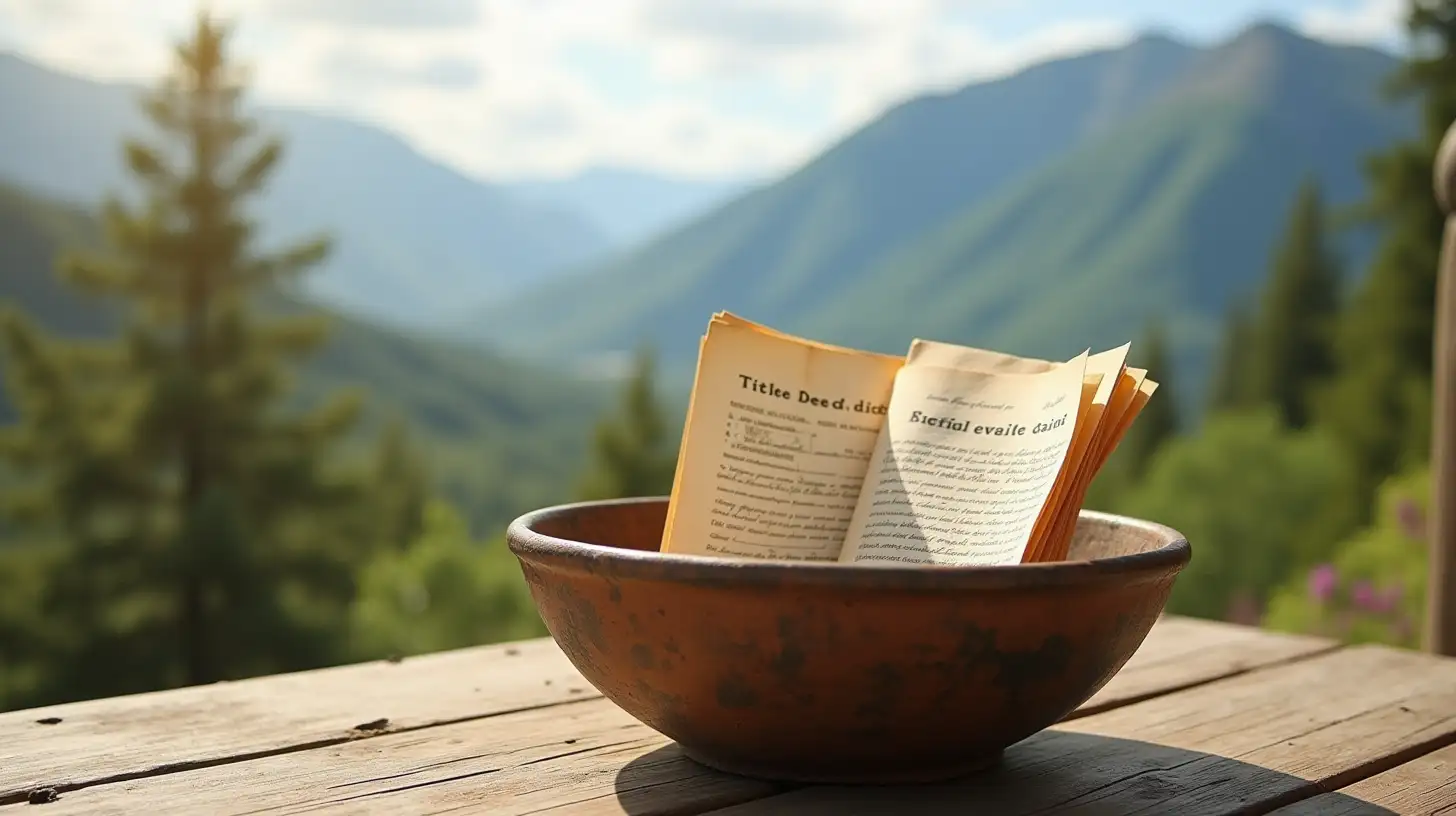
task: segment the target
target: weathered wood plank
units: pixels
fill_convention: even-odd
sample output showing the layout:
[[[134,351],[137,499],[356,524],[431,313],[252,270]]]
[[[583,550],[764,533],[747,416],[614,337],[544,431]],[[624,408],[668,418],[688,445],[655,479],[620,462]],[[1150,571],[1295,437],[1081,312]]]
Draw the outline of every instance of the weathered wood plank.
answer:
[[[380,662],[84,702],[0,714],[0,803],[24,798],[27,791],[41,785],[66,788],[330,744],[368,736],[600,696],[576,671],[550,638],[410,658],[396,663]]]
[[[176,812],[241,813],[349,812],[354,813],[436,813],[462,809],[505,816],[551,810],[573,813],[692,814],[765,798],[781,791],[782,786],[711,772],[685,759],[674,745],[604,700],[599,699],[402,733],[286,755],[65,792],[46,813],[118,813],[145,810],[153,816]],[[1126,741],[1065,734],[1053,747],[1063,772],[1080,767],[1092,753]],[[1286,665],[1181,692],[1186,695],[1242,679],[1291,671],[1301,664]],[[1190,678],[1166,667],[1159,672],[1174,688],[1186,688]],[[1114,757],[1092,765],[1104,783],[1117,769]],[[825,812],[842,812],[847,803],[858,805],[861,792],[853,791]],[[1305,675],[1296,678],[1307,706],[1317,704]],[[1076,721],[1091,724],[1124,710],[1116,709]],[[1036,780],[1036,785],[1062,785],[1055,776]],[[1155,705],[1161,697],[1135,704],[1132,708]],[[1194,661],[1185,661],[1192,672],[1204,669]],[[1314,674],[1346,668],[1338,663]]]
[[[1331,793],[1322,794],[1276,811],[1274,816],[1371,816],[1393,813],[1403,816],[1431,816],[1456,813],[1456,746],[1448,746]]]
[[[459,810],[503,816],[530,813],[562,806],[626,810],[639,816],[699,812],[773,794],[783,787],[704,770],[677,754],[661,752],[666,740],[604,699],[599,699],[396,734],[245,762],[67,792],[46,806],[45,814],[112,814],[145,812],[152,816],[189,813],[226,814],[286,814],[316,811],[346,813],[438,813]]]
[[[1179,689],[1237,675],[1253,669],[1312,656],[1340,648],[1337,642],[1323,638],[1277,633],[1229,623],[1181,617],[1167,617],[1159,620],[1139,649],[1112,681],[1076,712],[1075,716],[1083,716]]]
[[[1012,816],[1043,813],[1176,814],[1183,816],[1262,812],[1372,776],[1421,754],[1456,741],[1456,661],[1377,647],[1360,647],[1243,675],[1076,720],[1031,738],[1008,751],[1002,768],[965,783],[908,791],[887,789],[806,788],[722,810],[720,816],[826,815],[852,811],[858,814],[951,814],[976,809]],[[1339,792],[1330,801],[1344,805],[1351,797]]]
[[[376,663],[0,714],[0,803],[21,800],[28,791],[42,785],[66,789],[337,743],[350,739],[599,696],[570,665],[549,638],[512,644],[469,649],[410,659],[397,664]],[[1095,711],[1336,647],[1332,641],[1263,632],[1249,627],[1171,616],[1158,622],[1137,654],[1082,711]],[[382,728],[360,730],[353,727],[387,718]],[[62,722],[48,726],[37,721],[54,717]]]

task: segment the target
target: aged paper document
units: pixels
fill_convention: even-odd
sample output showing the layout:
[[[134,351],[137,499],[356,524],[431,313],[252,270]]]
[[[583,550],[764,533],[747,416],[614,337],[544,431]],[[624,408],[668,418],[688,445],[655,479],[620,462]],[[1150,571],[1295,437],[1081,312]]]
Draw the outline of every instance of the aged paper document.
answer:
[[[1000,565],[1020,562],[1070,448],[1083,396],[1087,354],[1033,375],[907,363],[895,376],[888,417],[875,447],[839,560],[846,563],[916,563],[958,565]]]
[[[1099,453],[1103,442],[1113,435],[1113,427],[1136,388],[1134,381],[1124,374],[1130,343],[1091,356],[1087,360],[1081,408],[1070,449],[1044,509],[1031,535],[1024,561],[1050,560],[1065,556],[1065,547],[1059,548],[1060,508],[1074,501],[1078,508],[1087,487],[1077,490],[1083,475],[1100,467]],[[1029,373],[1044,372],[1056,366],[1053,362],[940,342],[916,339],[907,357],[907,367],[921,364],[962,369]]]
[[[730,315],[715,315],[704,339],[661,550],[666,552],[748,558],[833,560],[838,556],[868,462],[886,414],[892,380],[903,359],[804,341]]]

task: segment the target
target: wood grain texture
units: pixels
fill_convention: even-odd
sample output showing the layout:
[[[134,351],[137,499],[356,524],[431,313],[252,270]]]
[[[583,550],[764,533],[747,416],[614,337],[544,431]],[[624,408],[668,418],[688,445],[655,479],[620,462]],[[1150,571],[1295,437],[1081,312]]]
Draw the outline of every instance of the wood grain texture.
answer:
[[[1008,816],[1049,813],[1102,814],[1176,814],[1183,816],[1263,812],[1356,782],[1456,740],[1456,661],[1377,647],[1359,647],[1232,678],[1079,719],[1036,736],[1008,750],[1002,768],[964,783],[908,791],[901,789],[805,788],[721,811],[720,816],[867,814],[955,814],[976,811]],[[1334,793],[1328,802],[1342,806],[1353,801],[1348,793]]]
[[[784,787],[712,772],[683,758],[676,747],[605,700],[597,699],[394,734],[236,763],[64,792],[46,813],[226,813],[303,811],[389,813],[471,812],[509,814],[556,807],[572,813],[694,814],[779,793]],[[1324,648],[1323,642],[1273,637],[1255,630],[1176,619],[1163,621],[1127,668],[1128,687],[1140,696],[1186,687],[1203,681],[1210,670],[1247,669],[1252,660],[1284,661],[1304,648]],[[1132,696],[1116,689],[1124,674],[1110,683],[1104,707]],[[1200,649],[1210,654],[1226,651],[1221,659],[1188,653]]]
[[[1141,647],[1115,677],[1073,715],[1083,716],[1175,690],[1232,676],[1256,669],[1339,649],[1338,642],[1322,638],[1271,632],[1229,623],[1181,617],[1165,617],[1156,624]]]
[[[553,642],[547,639],[454,651],[389,663],[374,663],[0,714],[0,803],[22,801],[28,791],[44,785],[64,790],[333,744],[337,742],[599,696],[570,665]],[[1169,617],[1160,620],[1127,666],[1081,711],[1095,711],[1335,647],[1332,642],[1189,618]],[[382,719],[389,721],[378,728],[355,729]]]
[[[1427,604],[1424,634],[1426,649],[1439,654],[1456,656],[1456,418],[1452,417],[1456,409],[1456,223],[1448,210],[1439,262],[1434,321],[1433,394],[1431,460],[1433,464],[1431,514],[1428,536]],[[1456,125],[1452,125],[1443,139],[1435,169],[1438,195],[1449,205],[1456,170]]]
[[[27,792],[43,785],[63,790],[328,745],[353,739],[597,696],[548,637],[519,643],[452,651],[390,663],[373,663],[72,704],[0,714],[0,803],[24,800]],[[1141,649],[1089,704],[1095,711],[1257,667],[1335,647],[1327,641],[1175,616],[1158,621]]]
[[[1331,793],[1320,795],[1276,811],[1274,816],[1362,816],[1394,813],[1403,816],[1432,816],[1456,813],[1456,746],[1448,746]]]
[[[405,659],[397,663],[380,662],[63,705],[0,714],[0,802],[23,801],[28,790],[43,786],[70,788],[342,742],[387,733],[598,696],[548,638]]]
[[[204,814],[386,813],[417,814],[457,812],[512,816],[559,808],[638,815],[696,813],[773,794],[782,787],[705,770],[665,746],[665,739],[604,699],[598,699],[397,734],[204,769],[65,792],[43,812],[49,816],[64,814]],[[2,813],[25,806],[0,807]]]

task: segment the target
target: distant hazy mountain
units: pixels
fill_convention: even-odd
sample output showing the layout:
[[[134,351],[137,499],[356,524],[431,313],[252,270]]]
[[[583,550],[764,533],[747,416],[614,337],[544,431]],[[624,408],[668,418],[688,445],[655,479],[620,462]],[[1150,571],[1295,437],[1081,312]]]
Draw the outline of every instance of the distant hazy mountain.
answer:
[[[470,179],[418,153],[399,138],[381,129],[322,114],[266,108],[257,111],[265,128],[286,138],[284,161],[272,181],[258,215],[269,237],[291,237],[323,229],[337,237],[336,253],[318,278],[315,292],[337,304],[380,318],[429,326],[464,302],[490,301],[590,257],[606,247],[606,239],[587,219],[567,209],[520,200],[506,189]],[[90,81],[49,70],[13,55],[0,54],[0,178],[63,200],[91,202],[126,183],[121,154],[122,136],[152,134],[136,107],[136,87]]]
[[[639,242],[702,213],[747,187],[746,181],[721,179],[709,180],[689,179],[621,168],[599,167],[561,178],[525,180],[508,184],[508,188],[524,199],[575,212],[583,216],[616,244],[625,245]]]
[[[1012,76],[900,104],[797,170],[610,262],[550,283],[487,313],[478,323],[485,335],[535,353],[577,358],[652,342],[668,360],[690,365],[709,314],[722,308],[828,341],[901,354],[917,335],[1058,358],[1136,338],[1150,318],[1161,318],[1172,333],[1184,382],[1197,384],[1227,301],[1257,285],[1294,190],[1305,173],[1317,175],[1334,202],[1350,202],[1361,194],[1363,156],[1414,130],[1414,112],[1382,103],[1377,88],[1395,61],[1381,52],[1314,41],[1265,23],[1206,50],[1154,35],[1122,47],[1038,65]],[[1359,256],[1369,245],[1357,239],[1345,247]]]
[[[335,315],[330,342],[299,371],[300,398],[310,401],[337,388],[360,389],[366,397],[366,420],[373,423],[394,415],[408,421],[413,438],[426,448],[437,486],[491,535],[519,512],[569,498],[566,487],[579,472],[589,444],[592,422],[608,406],[609,390],[548,371],[523,366],[482,350],[416,337],[358,319]],[[112,305],[85,297],[60,282],[53,269],[59,251],[96,245],[99,230],[91,214],[0,184],[0,309],[14,309],[51,330],[74,338],[113,334],[116,321]],[[6,356],[0,348],[0,427],[14,420],[14,407],[7,397],[4,379]],[[317,306],[292,298],[272,299],[266,308],[292,312]]]

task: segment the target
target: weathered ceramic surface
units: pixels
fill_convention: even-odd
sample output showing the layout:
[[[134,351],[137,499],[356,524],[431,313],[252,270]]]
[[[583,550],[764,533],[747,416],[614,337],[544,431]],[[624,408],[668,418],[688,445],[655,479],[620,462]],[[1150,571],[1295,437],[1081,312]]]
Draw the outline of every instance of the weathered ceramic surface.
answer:
[[[1189,544],[1172,529],[1126,518],[1083,512],[1068,561],[994,568],[873,567],[723,560],[658,553],[667,500],[654,498],[571,505],[537,511],[513,522],[508,537],[549,632],[581,673],[607,697],[704,764],[748,776],[798,781],[873,783],[944,780],[994,763],[1002,749],[1056,722],[1098,691],[1137,649],[1162,610],[1176,575],[1190,559]]]

